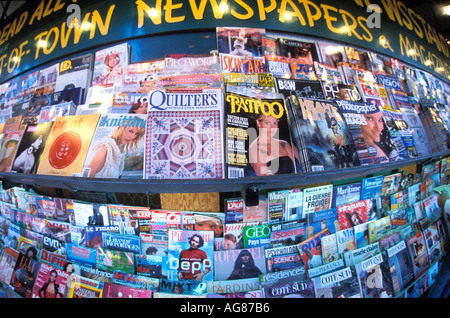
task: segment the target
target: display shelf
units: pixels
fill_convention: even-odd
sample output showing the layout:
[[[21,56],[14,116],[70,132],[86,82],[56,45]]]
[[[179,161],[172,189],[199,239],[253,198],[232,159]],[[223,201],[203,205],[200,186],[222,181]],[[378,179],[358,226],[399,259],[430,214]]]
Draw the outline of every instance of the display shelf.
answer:
[[[316,183],[362,177],[404,167],[415,164],[425,164],[450,154],[450,149],[430,156],[372,165],[330,170],[322,172],[287,174],[271,176],[257,176],[233,179],[207,179],[203,180],[193,179],[171,180],[139,179],[110,179],[55,176],[0,172],[0,177],[4,182],[4,188],[16,185],[42,186],[73,190],[131,193],[192,193],[245,191],[250,188],[255,188],[259,190],[267,190],[294,187]]]

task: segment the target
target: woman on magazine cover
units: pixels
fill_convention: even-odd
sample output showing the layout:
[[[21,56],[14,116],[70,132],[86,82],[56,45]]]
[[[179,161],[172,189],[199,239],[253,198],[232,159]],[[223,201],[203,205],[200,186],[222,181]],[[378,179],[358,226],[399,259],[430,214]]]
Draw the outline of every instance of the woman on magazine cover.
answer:
[[[263,274],[261,270],[257,267],[253,258],[251,254],[248,250],[242,250],[236,259],[233,270],[227,280],[244,279],[248,278],[259,277],[259,275]]]
[[[56,284],[57,274],[56,270],[51,270],[49,277],[49,279],[39,290],[39,296],[42,298],[64,298],[64,296],[59,290],[59,284]]]
[[[367,124],[360,126],[362,135],[367,148],[369,153],[372,158],[377,158],[375,163],[389,162],[390,158],[395,159],[397,151],[396,151],[392,141],[391,137],[382,117],[382,113],[378,111],[379,112],[364,114],[364,118]]]
[[[298,152],[295,146],[291,146],[287,141],[278,138],[279,132],[279,120],[271,115],[264,115],[262,111],[256,119],[258,131],[258,137],[249,145],[249,162],[254,171],[257,176],[266,175],[284,174],[289,173],[295,173],[299,158]]]
[[[119,126],[115,131],[112,136],[104,138],[93,148],[94,154],[88,166],[90,170],[89,177],[108,178],[118,178],[121,176],[124,169],[124,162],[126,157],[129,152],[138,147],[139,143],[145,134],[145,128],[139,127],[133,127]]]

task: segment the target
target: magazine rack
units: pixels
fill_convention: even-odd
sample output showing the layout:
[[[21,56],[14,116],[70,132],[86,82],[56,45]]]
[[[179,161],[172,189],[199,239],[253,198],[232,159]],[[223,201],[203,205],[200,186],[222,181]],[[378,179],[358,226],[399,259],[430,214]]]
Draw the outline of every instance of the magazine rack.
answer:
[[[439,159],[450,154],[450,149],[429,156],[386,163],[332,170],[320,172],[288,174],[269,176],[259,176],[231,179],[209,179],[201,180],[193,179],[167,180],[145,179],[104,179],[98,178],[64,177],[45,175],[10,173],[0,172],[0,178],[2,178],[4,189],[21,184],[32,186],[43,186],[64,189],[90,191],[132,193],[190,193],[223,192],[245,191],[250,188],[255,188],[259,190],[267,190],[300,186],[315,183],[340,180],[361,177],[417,164],[425,164],[431,161]]]

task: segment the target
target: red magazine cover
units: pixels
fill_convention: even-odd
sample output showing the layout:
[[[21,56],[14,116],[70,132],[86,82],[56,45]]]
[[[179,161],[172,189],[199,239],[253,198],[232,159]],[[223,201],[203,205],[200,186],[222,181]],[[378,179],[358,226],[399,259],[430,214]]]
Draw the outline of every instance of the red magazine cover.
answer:
[[[355,202],[338,206],[337,208],[338,214],[338,219],[340,231],[354,226],[360,224],[367,222],[372,208],[372,204],[371,200],[367,199],[366,200],[362,200]]]
[[[36,279],[33,289],[32,298],[64,298],[66,291],[68,278],[71,273],[66,272],[53,266],[49,265],[45,263],[41,263]]]

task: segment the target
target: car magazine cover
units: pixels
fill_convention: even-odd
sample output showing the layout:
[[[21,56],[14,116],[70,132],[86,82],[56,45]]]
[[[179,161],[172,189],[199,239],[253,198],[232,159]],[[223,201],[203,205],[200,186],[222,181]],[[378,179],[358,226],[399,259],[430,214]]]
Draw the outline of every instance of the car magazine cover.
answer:
[[[200,231],[178,230],[169,229],[168,234],[169,238],[168,249],[167,276],[169,281],[180,281],[193,280],[206,282],[214,279],[214,231]]]
[[[187,91],[153,90],[149,92],[149,109],[147,123],[146,148],[144,170],[144,179],[220,179],[224,177],[223,168],[223,95],[221,89],[200,89]]]
[[[46,122],[38,124],[29,123],[26,128],[20,140],[20,144],[18,145],[15,158],[10,171],[18,173],[34,174],[37,173],[39,165],[45,160],[43,156],[44,148],[48,141],[49,135],[53,126],[53,122]]]
[[[125,179],[130,178],[143,179],[143,173],[147,116],[144,114],[102,114],[99,119],[97,126],[91,140],[82,171],[82,175],[86,177],[101,178],[120,178]]]
[[[56,118],[49,135],[45,143],[45,147],[41,157],[41,161],[37,172],[38,174],[64,176],[81,176],[82,169],[87,152],[99,118],[100,114],[92,114],[90,115],[70,116],[60,117]]]
[[[363,102],[355,102],[347,100],[335,99],[335,100],[341,111],[353,137],[354,142],[361,165],[366,165],[393,161],[398,158],[398,152],[386,125],[379,107],[371,103]]]

